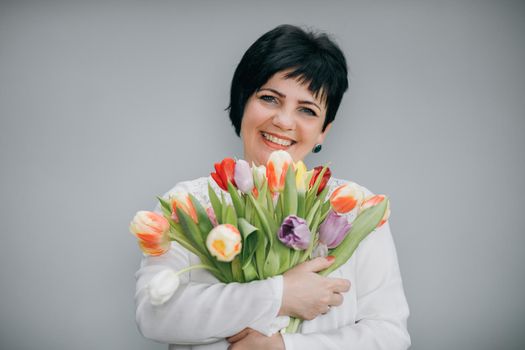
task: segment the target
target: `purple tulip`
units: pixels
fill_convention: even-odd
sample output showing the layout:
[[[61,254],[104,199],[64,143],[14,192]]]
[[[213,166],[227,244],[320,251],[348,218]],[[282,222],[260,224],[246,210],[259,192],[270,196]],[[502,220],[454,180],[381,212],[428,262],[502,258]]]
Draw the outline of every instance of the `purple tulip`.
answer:
[[[234,179],[238,189],[242,192],[246,194],[250,193],[253,190],[254,186],[252,171],[248,163],[244,160],[241,159],[236,162],[234,173]]]
[[[279,240],[285,245],[296,250],[303,250],[308,248],[311,238],[311,234],[306,221],[303,219],[294,215],[290,215],[284,219],[282,224],[279,230],[278,235]]]
[[[324,244],[330,249],[337,247],[343,240],[350,229],[351,225],[348,221],[346,216],[340,215],[331,210],[319,228],[319,241]]]

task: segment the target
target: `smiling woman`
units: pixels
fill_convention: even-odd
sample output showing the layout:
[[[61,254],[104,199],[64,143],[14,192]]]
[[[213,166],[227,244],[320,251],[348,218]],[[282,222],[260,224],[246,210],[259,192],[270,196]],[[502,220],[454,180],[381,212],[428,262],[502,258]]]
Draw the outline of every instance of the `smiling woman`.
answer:
[[[181,276],[180,286],[170,300],[160,305],[153,305],[148,298],[148,285],[155,275],[167,268],[180,271],[201,263],[198,257],[174,241],[168,253],[158,256],[145,256],[137,273],[136,312],[138,326],[144,336],[170,345],[170,349],[216,350],[313,349],[380,349],[399,350],[408,348],[410,340],[406,327],[408,308],[403,289],[396,253],[389,226],[387,222],[362,242],[348,262],[326,277],[316,274],[334,263],[334,257],[318,257],[300,264],[281,275],[248,283],[221,283],[207,271],[197,270]],[[342,52],[327,35],[308,32],[294,26],[282,25],[266,33],[247,50],[235,71],[231,87],[229,117],[244,145],[244,159],[257,165],[255,173],[263,169],[273,151],[283,149],[282,155],[296,162],[302,161],[310,152],[318,152],[330,129],[344,93],[348,87],[346,61]],[[196,180],[179,183],[165,195],[165,199],[178,198],[182,192],[191,193],[202,203],[209,207],[208,184],[221,196],[220,189],[208,176]],[[365,196],[372,193],[357,184],[332,178],[327,185],[329,194],[345,182],[350,190]],[[305,320],[296,334],[283,334],[277,331],[288,324],[290,316]],[[233,177],[233,167],[228,173]]]
[[[323,127],[326,116],[325,104],[317,98],[308,89],[306,85],[294,78],[287,78],[291,71],[284,71],[274,75],[248,99],[244,112],[241,129],[241,136],[243,140],[245,160],[261,165],[265,164],[271,152],[275,150],[285,150],[291,155],[295,162],[304,159],[316,144],[321,144],[330,128],[329,123],[323,132]]]

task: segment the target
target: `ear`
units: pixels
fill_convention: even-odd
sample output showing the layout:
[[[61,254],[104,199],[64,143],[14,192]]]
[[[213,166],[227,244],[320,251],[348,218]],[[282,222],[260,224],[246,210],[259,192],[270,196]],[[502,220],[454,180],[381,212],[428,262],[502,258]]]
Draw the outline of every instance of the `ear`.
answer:
[[[332,126],[332,122],[330,122],[326,127],[324,131],[322,132],[321,133],[318,137],[317,143],[320,144],[322,144],[323,143],[325,138]]]

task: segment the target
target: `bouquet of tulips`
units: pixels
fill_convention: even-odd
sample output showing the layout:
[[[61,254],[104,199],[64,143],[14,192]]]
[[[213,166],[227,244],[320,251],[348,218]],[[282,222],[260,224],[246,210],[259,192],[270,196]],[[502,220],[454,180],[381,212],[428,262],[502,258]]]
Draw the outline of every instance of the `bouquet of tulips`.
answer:
[[[130,225],[131,232],[135,234],[144,253],[151,255],[161,255],[168,251],[172,240],[176,242],[199,257],[202,263],[180,271],[164,270],[154,277],[149,285],[150,299],[153,304],[161,304],[168,300],[178,286],[178,275],[192,268],[206,268],[221,282],[246,282],[265,279],[282,273],[314,256],[334,255],[335,263],[319,273],[325,276],[339,267],[350,258],[360,242],[372,231],[385,223],[390,214],[388,198],[383,195],[376,195],[366,198],[361,187],[353,183],[347,183],[336,188],[329,197],[327,184],[332,174],[327,166],[320,166],[308,171],[302,160],[295,163],[286,151],[275,151],[270,156],[266,166],[250,166],[246,161],[227,158],[215,164],[215,172],[210,174],[221,190],[219,196],[209,183],[208,191],[211,207],[205,208],[192,193],[174,193],[167,199],[159,197],[163,216],[153,212],[139,211]],[[300,320],[292,319],[286,331],[297,332]],[[346,214],[353,212],[355,219],[350,223]]]

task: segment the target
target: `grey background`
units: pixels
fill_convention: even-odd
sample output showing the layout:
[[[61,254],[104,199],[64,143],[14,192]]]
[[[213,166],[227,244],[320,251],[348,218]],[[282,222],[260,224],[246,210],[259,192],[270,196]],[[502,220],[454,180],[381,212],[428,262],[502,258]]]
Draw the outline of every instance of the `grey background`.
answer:
[[[136,210],[154,208],[156,195],[162,194],[177,182],[208,174],[214,162],[228,155],[242,156],[241,144],[227,121],[228,90],[232,73],[243,52],[261,34],[282,22],[310,26],[332,33],[347,55],[351,68],[351,85],[322,153],[307,160],[309,167],[331,160],[335,176],[354,180],[376,192],[390,194],[393,207],[391,222],[411,312],[409,327],[415,349],[525,349],[524,254],[523,222],[525,126],[525,5],[517,1],[267,1],[262,2],[228,1],[106,1],[102,2],[8,1],[0,2],[0,163],[1,232],[0,269],[0,349],[166,349],[163,345],[142,338],[134,326],[134,277],[141,255],[127,227]]]

